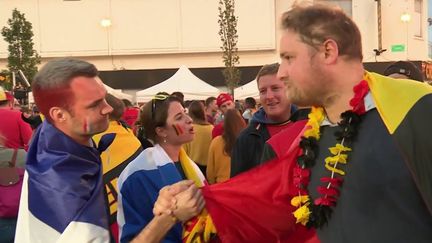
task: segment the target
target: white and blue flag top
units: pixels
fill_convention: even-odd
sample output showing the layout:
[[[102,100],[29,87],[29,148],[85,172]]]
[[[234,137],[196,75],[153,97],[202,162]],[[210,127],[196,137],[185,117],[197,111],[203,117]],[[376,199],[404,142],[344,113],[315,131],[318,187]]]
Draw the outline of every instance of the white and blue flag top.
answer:
[[[103,192],[101,160],[97,149],[92,147],[86,147],[77,143],[45,120],[35,134],[29,149],[20,205],[15,242],[21,243],[40,242],[46,243],[55,242],[110,242],[108,227],[108,215]]]

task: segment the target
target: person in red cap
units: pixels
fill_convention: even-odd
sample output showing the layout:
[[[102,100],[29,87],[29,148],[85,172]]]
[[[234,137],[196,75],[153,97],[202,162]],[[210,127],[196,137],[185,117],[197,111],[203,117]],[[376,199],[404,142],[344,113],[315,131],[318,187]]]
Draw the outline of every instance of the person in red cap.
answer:
[[[235,105],[233,99],[231,95],[227,93],[223,93],[219,94],[216,100],[217,105],[219,108],[222,114],[222,121],[223,119],[223,116],[227,110],[236,108],[235,107]],[[212,133],[212,137],[214,138],[223,134],[223,121],[222,122],[218,123],[213,129]]]

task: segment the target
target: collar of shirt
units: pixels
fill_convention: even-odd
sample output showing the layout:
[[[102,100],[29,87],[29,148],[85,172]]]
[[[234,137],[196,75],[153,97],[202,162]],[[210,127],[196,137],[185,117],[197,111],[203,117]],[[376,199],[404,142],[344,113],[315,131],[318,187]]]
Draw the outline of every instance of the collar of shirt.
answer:
[[[365,96],[364,101],[365,109],[367,113],[369,111],[376,108],[376,106],[373,99],[371,92],[369,91],[367,95]],[[334,127],[339,125],[336,123],[332,123],[328,120],[327,115],[321,124],[321,126],[329,126]]]

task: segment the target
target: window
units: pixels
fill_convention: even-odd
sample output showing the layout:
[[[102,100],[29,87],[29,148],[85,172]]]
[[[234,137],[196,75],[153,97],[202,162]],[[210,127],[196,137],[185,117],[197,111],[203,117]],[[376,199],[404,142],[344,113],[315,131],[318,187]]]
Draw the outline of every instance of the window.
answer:
[[[423,0],[415,0],[414,3],[414,15],[412,19],[413,19],[414,35],[417,37],[422,37],[423,24],[422,17],[423,4]]]
[[[352,16],[352,0],[314,0],[315,3],[329,4],[339,6],[348,16]]]

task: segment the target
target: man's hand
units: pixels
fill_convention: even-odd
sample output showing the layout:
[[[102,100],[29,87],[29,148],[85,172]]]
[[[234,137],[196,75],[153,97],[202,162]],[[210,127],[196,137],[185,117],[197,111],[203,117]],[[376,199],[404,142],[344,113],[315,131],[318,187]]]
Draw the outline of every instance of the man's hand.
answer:
[[[191,184],[188,189],[184,191],[179,193],[175,196],[176,202],[176,208],[173,213],[176,218],[181,221],[184,222],[195,216],[199,214],[204,207],[205,206],[205,202],[200,189],[195,186],[195,184]]]
[[[159,192],[159,195],[154,205],[153,212],[154,215],[159,215],[164,214],[171,215],[176,208],[176,204],[177,200],[175,196],[180,193],[187,190],[190,186],[194,184],[194,182],[190,180],[184,180],[168,186],[163,187]]]

